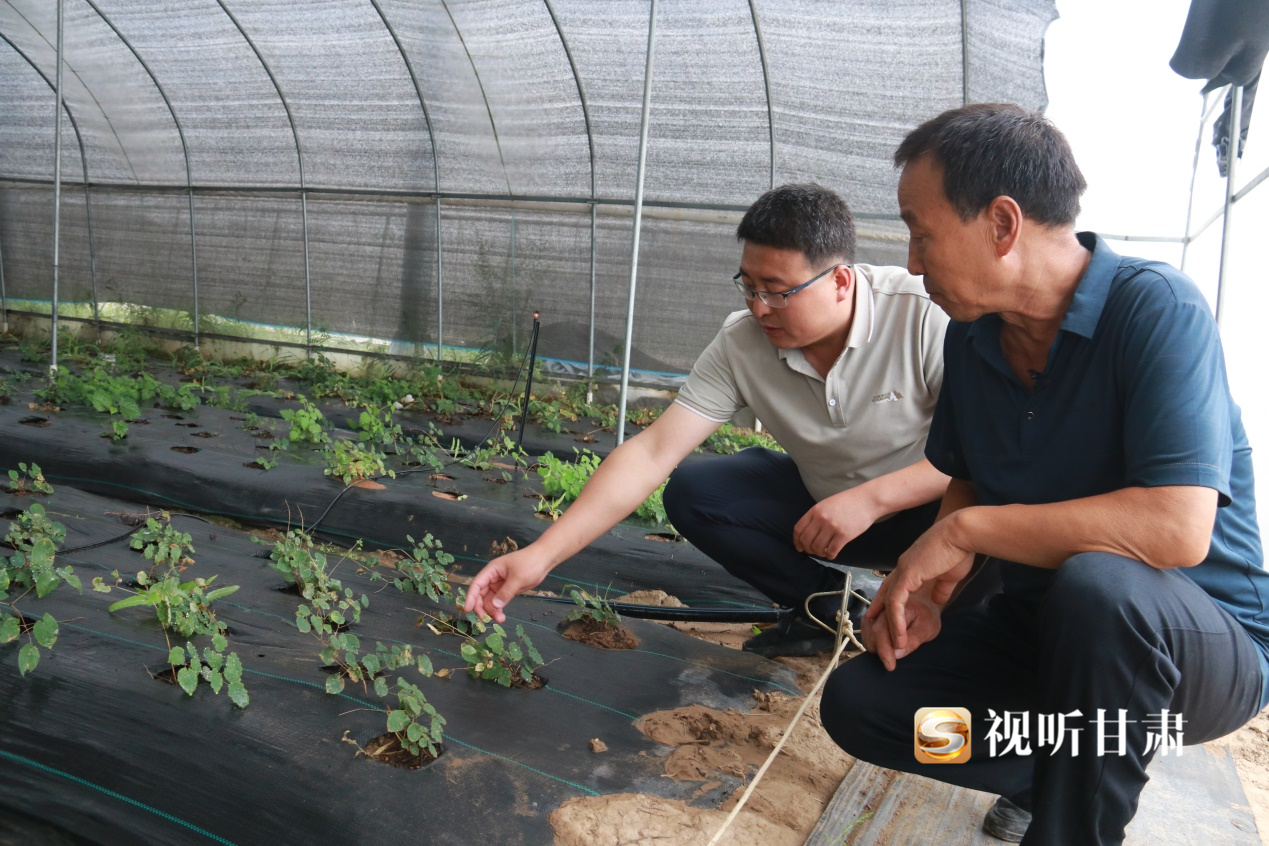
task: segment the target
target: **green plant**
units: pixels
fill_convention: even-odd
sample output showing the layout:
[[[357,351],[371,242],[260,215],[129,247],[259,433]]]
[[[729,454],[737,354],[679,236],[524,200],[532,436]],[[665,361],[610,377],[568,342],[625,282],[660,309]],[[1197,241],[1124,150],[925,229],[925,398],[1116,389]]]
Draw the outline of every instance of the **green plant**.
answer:
[[[750,447],[757,446],[782,452],[784,451],[777,441],[767,433],[745,428],[736,427],[728,423],[724,423],[706,439],[704,446],[711,451],[721,454],[733,454]]]
[[[216,617],[211,603],[237,591],[239,586],[228,586],[209,590],[216,577],[198,578],[182,583],[173,568],[161,579],[155,580],[143,570],[137,574],[138,589],[133,595],[110,605],[108,609],[110,613],[132,607],[145,606],[152,608],[165,631],[174,631],[187,638],[196,635],[223,635],[227,626]],[[93,581],[94,590],[108,593],[111,589],[98,578]]]
[[[396,738],[401,747],[416,756],[425,752],[434,757],[439,753],[439,746],[443,738],[443,729],[446,721],[427,700],[419,687],[398,676],[396,689],[397,707],[387,709],[387,728]],[[381,696],[387,696],[386,690]]]
[[[392,581],[399,591],[417,593],[436,601],[450,592],[446,568],[455,561],[452,555],[444,551],[441,542],[427,532],[420,543],[407,534],[407,541],[414,546],[396,566],[398,576]]]
[[[129,428],[127,423],[123,418],[115,417],[110,420],[106,428],[102,433],[102,437],[108,437],[113,441],[119,441],[126,438]]]
[[[292,442],[322,444],[329,443],[330,439],[326,432],[328,422],[322,412],[318,409],[302,395],[298,395],[300,407],[296,409],[282,409],[280,413],[282,418],[291,424],[287,438]]]
[[[11,481],[10,492],[19,495],[48,495],[53,493],[54,489],[46,480],[39,465],[33,462],[29,464],[19,461],[18,470],[9,470],[8,475]]]
[[[235,652],[226,653],[228,643],[223,634],[214,634],[212,638],[212,646],[203,648],[201,660],[198,649],[190,642],[183,647],[177,646],[170,648],[168,660],[177,683],[188,695],[193,696],[200,680],[205,681],[217,695],[224,686],[232,703],[241,710],[249,705],[249,694],[242,680],[243,669],[241,661]]]
[[[516,634],[522,643],[508,639],[504,629],[496,623],[491,625],[493,630],[482,642],[471,636],[460,648],[460,653],[467,664],[468,674],[474,678],[494,681],[507,688],[515,681],[524,686],[534,685],[534,671],[545,664],[521,625],[517,625]]]
[[[39,648],[51,649],[57,640],[59,629],[56,619],[47,613],[33,624],[27,625],[26,619],[17,608],[17,601],[34,590],[38,598],[43,598],[63,583],[82,591],[80,579],[69,566],[59,568],[55,566],[56,551],[65,538],[66,530],[63,525],[48,518],[43,506],[36,502],[11,523],[4,540],[16,550],[0,565],[0,601],[6,601],[14,613],[0,618],[0,644],[14,642],[25,632],[31,638],[19,649],[18,662],[21,675],[25,675],[35,669],[40,659]],[[21,596],[11,599],[11,591],[21,589]]]
[[[591,593],[575,585],[566,585],[562,592],[570,597],[576,606],[563,620],[569,622],[587,619],[605,627],[618,628],[621,624],[621,618],[619,614],[605,598]]]
[[[328,565],[326,556],[314,543],[310,535],[301,530],[292,529],[287,531],[272,547],[270,554],[270,566],[294,584],[309,604],[300,606],[296,613],[298,627],[305,632],[316,629],[320,634],[323,626],[330,626],[331,632],[348,624],[349,620],[359,623],[361,610],[369,604],[369,596],[356,594],[332,576],[336,566]],[[257,538],[252,538],[257,543],[267,543]]]
[[[166,565],[170,568],[186,566],[194,562],[189,556],[195,551],[189,534],[177,530],[170,524],[170,514],[162,510],[159,519],[148,517],[143,525],[131,536],[129,544],[132,549],[141,551],[146,559],[152,561],[157,565]]]
[[[369,404],[364,408],[356,421],[349,420],[350,428],[358,432],[359,442],[363,444],[393,446],[403,438],[401,426],[393,422],[391,409],[381,409]]]
[[[347,485],[363,480],[385,475],[395,478],[395,471],[388,469],[385,463],[386,456],[372,446],[339,439],[325,454],[327,463],[323,473],[340,479]]]
[[[245,430],[252,431],[259,429],[260,423],[260,416],[254,412],[248,412],[244,417],[240,428]]]
[[[436,635],[452,634],[466,637],[477,634],[483,634],[489,625],[476,614],[464,610],[466,599],[466,588],[459,588],[453,592],[455,613],[436,616],[426,615],[420,617],[419,624],[426,622],[427,627]]]
[[[561,497],[566,503],[575,500],[588,480],[597,468],[601,459],[589,450],[573,448],[577,461],[569,462],[558,459],[552,453],[548,452],[538,460],[537,472],[542,481],[543,493],[549,497]]]

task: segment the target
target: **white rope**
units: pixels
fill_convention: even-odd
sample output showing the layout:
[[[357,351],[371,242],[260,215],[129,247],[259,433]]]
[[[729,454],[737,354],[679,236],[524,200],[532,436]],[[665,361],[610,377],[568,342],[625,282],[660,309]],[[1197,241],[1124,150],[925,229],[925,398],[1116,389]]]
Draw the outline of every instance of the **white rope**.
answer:
[[[706,846],[715,846],[725,832],[736,818],[756,788],[758,783],[781,750],[798,722],[810,705],[815,695],[820,689],[836,666],[849,640],[843,639],[837,649],[824,672],[797,712],[774,749],[755,775],[753,779],[723,824]]]

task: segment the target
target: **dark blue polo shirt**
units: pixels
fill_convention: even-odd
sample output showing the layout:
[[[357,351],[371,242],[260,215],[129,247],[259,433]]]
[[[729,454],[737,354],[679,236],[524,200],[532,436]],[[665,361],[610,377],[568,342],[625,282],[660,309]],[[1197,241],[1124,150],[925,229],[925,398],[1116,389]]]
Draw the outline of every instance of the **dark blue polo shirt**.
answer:
[[[1045,370],[1029,391],[1013,373],[999,349],[1000,316],[991,314],[969,323],[952,321],[946,334],[944,383],[929,435],[926,455],[937,468],[955,478],[972,481],[979,504],[1041,504],[1097,495],[1132,486],[1195,485],[1217,489],[1220,501],[1208,556],[1201,565],[1181,570],[1244,626],[1261,651],[1262,663],[1269,675],[1269,573],[1265,572],[1255,509],[1251,452],[1238,409],[1230,394],[1218,329],[1204,297],[1188,277],[1164,263],[1117,256],[1093,233],[1079,233],[1080,242],[1093,253],[1048,356]],[[1001,566],[1006,592],[1039,600],[1052,572],[1015,563]]]

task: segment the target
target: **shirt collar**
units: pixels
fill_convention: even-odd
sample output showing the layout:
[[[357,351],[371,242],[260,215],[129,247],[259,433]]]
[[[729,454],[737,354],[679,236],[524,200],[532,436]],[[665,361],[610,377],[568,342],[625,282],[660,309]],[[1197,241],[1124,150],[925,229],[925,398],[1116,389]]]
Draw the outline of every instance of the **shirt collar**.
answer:
[[[1092,339],[1109,295],[1112,282],[1119,266],[1120,257],[1112,251],[1101,237],[1091,232],[1082,232],[1077,234],[1080,244],[1092,252],[1092,257],[1078,285],[1061,325],[1060,329]]]

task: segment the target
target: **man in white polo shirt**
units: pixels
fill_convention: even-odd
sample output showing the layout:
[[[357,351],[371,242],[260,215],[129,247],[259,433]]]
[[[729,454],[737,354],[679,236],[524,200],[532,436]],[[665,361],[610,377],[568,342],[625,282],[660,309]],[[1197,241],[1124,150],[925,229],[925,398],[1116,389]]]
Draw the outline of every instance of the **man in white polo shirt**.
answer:
[[[676,400],[652,426],[623,444],[603,461],[574,504],[533,544],[490,562],[469,586],[466,608],[504,621],[506,602],[541,583],[550,571],[631,513],[673,471],[665,492],[666,510],[676,530],[726,569],[792,611],[774,627],[745,643],[745,649],[769,656],[814,654],[832,646],[832,635],[804,618],[804,602],[811,593],[840,588],[841,576],[814,559],[870,567],[888,566],[932,523],[948,481],[922,455],[942,376],[942,346],[948,317],[930,302],[919,279],[900,269],[854,265],[855,233],[850,209],[836,193],[817,185],[786,185],[765,193],[746,213],[736,233],[743,246],[739,272],[733,281],[749,307],[728,317],[718,335],[699,358]],[[730,456],[675,466],[723,423],[750,407],[788,454],[755,448]],[[818,618],[831,621],[838,602],[827,599],[810,608]]]

